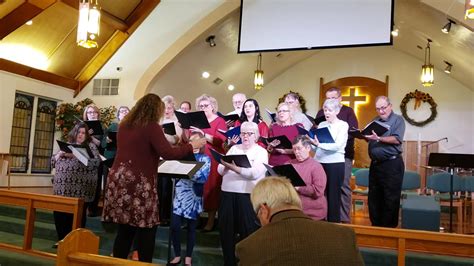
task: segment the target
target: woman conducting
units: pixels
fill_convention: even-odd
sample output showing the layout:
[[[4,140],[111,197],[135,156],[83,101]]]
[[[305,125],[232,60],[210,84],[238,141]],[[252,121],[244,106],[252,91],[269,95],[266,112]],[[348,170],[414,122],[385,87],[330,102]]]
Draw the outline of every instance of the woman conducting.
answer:
[[[120,258],[127,258],[135,235],[136,235],[137,247],[140,261],[151,262],[153,257],[156,230],[159,223],[157,183],[157,173],[159,158],[170,159],[179,159],[193,153],[193,149],[201,148],[205,143],[204,139],[191,140],[189,144],[173,147],[167,141],[161,127],[158,123],[164,114],[164,104],[157,94],[148,94],[141,98],[120,124],[118,134],[118,148],[114,163],[109,173],[105,196],[103,216],[103,221],[112,222],[119,224],[118,230],[113,249],[113,256]]]

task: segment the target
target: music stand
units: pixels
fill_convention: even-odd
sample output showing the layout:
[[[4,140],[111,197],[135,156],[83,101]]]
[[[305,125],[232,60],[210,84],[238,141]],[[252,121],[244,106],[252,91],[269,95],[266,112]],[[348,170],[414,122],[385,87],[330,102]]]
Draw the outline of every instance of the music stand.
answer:
[[[474,154],[465,154],[443,153],[431,153],[429,157],[428,166],[444,167],[448,167],[450,175],[450,206],[449,210],[450,216],[449,227],[449,231],[452,232],[452,218],[453,196],[453,184],[454,168],[474,168]]]
[[[195,162],[194,154],[192,154],[183,159],[186,159],[190,161],[161,161],[158,168],[158,178],[167,178],[171,179],[172,183],[171,207],[170,212],[170,223],[168,239],[168,248],[167,253],[168,255],[167,264],[169,264],[171,260],[171,240],[172,236],[171,231],[171,227],[173,219],[173,212],[175,192],[176,179],[191,179],[194,175],[205,163],[196,161]],[[164,169],[165,163],[174,164],[174,166],[172,165],[166,166],[166,169]],[[189,168],[184,165],[193,166]],[[190,160],[194,159],[194,161]]]

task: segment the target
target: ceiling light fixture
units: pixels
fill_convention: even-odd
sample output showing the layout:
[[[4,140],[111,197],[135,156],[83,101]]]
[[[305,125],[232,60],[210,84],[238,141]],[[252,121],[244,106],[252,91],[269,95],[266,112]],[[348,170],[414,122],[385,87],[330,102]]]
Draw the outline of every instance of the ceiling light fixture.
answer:
[[[213,35],[211,35],[207,37],[205,41],[210,44],[208,45],[211,47],[215,47],[216,45],[215,40],[215,36]]]
[[[441,30],[443,33],[448,34],[450,32],[452,24],[456,24],[455,22],[450,19],[447,20],[449,21]]]
[[[34,21],[30,20],[25,23],[25,24],[29,26],[33,24],[33,22]]]
[[[235,86],[231,84],[229,84],[227,88],[228,88],[229,91],[233,91],[235,88]]]
[[[260,52],[257,59],[257,69],[255,70],[254,79],[255,90],[260,90],[263,88],[264,84],[264,76],[263,78],[264,73],[262,69],[262,56]]]
[[[473,19],[474,21],[474,0],[465,0],[465,19]]]
[[[423,86],[426,87],[432,86],[434,83],[434,67],[435,66],[430,63],[430,44],[432,41],[431,39],[427,39],[428,42],[425,51],[424,65],[422,67],[421,81]]]
[[[206,79],[210,77],[210,73],[206,71],[202,72],[202,76],[201,74],[202,78]]]
[[[445,73],[450,74],[452,69],[452,64],[447,61],[444,61],[444,64],[445,62],[447,66],[446,67],[444,71]]]
[[[97,40],[100,30],[100,18],[101,16],[100,11],[100,7],[98,4],[98,0],[79,0],[79,18],[77,30],[77,44],[85,48],[94,48],[98,47]]]

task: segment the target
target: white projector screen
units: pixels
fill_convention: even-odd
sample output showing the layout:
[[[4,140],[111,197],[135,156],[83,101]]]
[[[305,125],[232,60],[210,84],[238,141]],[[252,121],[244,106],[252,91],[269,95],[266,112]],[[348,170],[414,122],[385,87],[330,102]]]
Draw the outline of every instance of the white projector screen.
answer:
[[[238,53],[270,51],[312,49],[360,46],[385,45],[392,44],[391,34],[393,17],[393,0],[241,0],[241,10]]]

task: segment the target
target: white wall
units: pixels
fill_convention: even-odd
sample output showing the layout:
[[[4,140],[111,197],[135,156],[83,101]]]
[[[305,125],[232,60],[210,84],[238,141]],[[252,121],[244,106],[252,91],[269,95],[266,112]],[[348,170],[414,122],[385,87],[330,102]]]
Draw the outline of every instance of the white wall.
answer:
[[[137,99],[134,99],[134,93],[139,80],[152,63],[180,37],[200,20],[219,6],[224,0],[163,0],[159,4],[133,34],[129,38],[124,44],[103,67],[94,78],[120,78],[119,92],[119,96],[92,96],[92,82],[89,83],[78,96],[78,100],[86,98],[93,98],[94,102],[100,107],[110,106],[113,105],[118,106],[122,105],[133,106]],[[123,67],[122,71],[116,71],[117,67]],[[149,32],[155,32],[151,36]]]
[[[474,92],[470,90],[441,71],[435,71],[435,84],[429,88],[424,88],[419,81],[422,62],[411,56],[398,51],[392,47],[366,47],[362,48],[334,49],[324,50],[292,67],[266,85],[263,90],[254,95],[262,107],[275,107],[278,99],[291,88],[301,93],[307,101],[308,114],[314,115],[317,111],[319,104],[319,81],[322,76],[325,83],[337,79],[350,76],[363,76],[385,81],[385,76],[389,75],[389,95],[396,113],[400,114],[400,103],[406,94],[417,89],[430,94],[438,105],[438,115],[436,120],[422,128],[413,126],[407,123],[405,135],[405,140],[417,140],[420,133],[422,140],[432,141],[448,136],[449,143],[442,142],[440,146],[440,152],[467,153],[474,153]]]

